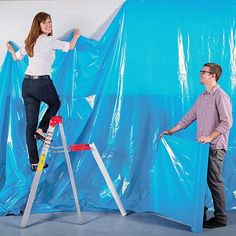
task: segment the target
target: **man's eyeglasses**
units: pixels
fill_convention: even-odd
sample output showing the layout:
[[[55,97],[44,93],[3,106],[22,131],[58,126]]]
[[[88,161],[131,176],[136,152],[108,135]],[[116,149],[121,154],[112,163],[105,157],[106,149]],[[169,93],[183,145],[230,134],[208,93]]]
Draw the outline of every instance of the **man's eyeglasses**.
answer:
[[[215,74],[209,71],[201,70],[200,70],[200,74],[208,73],[211,74]]]

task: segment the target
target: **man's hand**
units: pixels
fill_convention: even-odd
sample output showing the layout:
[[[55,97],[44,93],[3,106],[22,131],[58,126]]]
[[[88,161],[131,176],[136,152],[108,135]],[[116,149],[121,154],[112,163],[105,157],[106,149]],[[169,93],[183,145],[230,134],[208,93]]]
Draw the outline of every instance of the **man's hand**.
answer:
[[[160,137],[161,139],[164,134],[167,135],[171,135],[182,129],[182,128],[179,124],[169,130],[166,130],[162,132],[161,133],[159,137]]]
[[[166,130],[162,132],[161,133],[159,137],[162,138],[163,135],[172,135],[173,134],[170,130]]]
[[[213,140],[209,137],[211,136],[203,136],[199,137],[197,141],[204,144],[204,143],[208,143],[212,141]]]

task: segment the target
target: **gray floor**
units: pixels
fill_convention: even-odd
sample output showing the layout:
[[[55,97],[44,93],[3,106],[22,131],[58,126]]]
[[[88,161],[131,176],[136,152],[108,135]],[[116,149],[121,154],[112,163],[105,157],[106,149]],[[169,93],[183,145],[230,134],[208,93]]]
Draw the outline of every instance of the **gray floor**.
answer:
[[[226,236],[236,235],[236,211],[232,212],[228,212],[228,223],[227,227],[208,230],[204,230],[201,234],[195,234],[190,231],[190,227],[165,219],[153,213],[132,213],[125,217],[123,217],[117,212],[82,212],[82,217],[86,223],[83,225],[78,225],[76,221],[78,216],[73,212],[38,214],[31,214],[27,229],[19,229],[20,221],[21,223],[22,216],[0,216],[0,236],[52,236],[50,235],[56,236],[60,235],[67,236],[67,235],[72,236],[76,235],[81,236],[102,236],[107,235],[116,236],[120,235],[125,236],[133,235],[138,236],[149,236],[156,235],[160,236],[165,235],[172,236],[182,236],[193,235],[206,236],[215,235],[213,236],[221,235]]]

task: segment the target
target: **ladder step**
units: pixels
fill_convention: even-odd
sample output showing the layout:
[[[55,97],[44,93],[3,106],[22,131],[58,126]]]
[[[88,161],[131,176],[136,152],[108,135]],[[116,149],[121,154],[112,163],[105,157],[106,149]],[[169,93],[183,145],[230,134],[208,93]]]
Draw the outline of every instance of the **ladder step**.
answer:
[[[72,152],[83,151],[89,150],[91,149],[89,145],[90,144],[74,144],[70,145],[67,149],[68,149],[68,152]],[[64,147],[62,146],[56,146],[50,145],[49,151],[53,153],[55,153],[64,152]]]
[[[91,149],[89,145],[90,144],[74,144],[69,146],[69,150],[72,152],[80,151],[89,150]]]

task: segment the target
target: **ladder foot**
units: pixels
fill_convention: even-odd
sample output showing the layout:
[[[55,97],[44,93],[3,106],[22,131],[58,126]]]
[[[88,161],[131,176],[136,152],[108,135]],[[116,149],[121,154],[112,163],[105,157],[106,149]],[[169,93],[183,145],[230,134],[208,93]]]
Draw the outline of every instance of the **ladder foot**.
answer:
[[[20,225],[20,229],[26,229],[27,227],[27,225]]]

